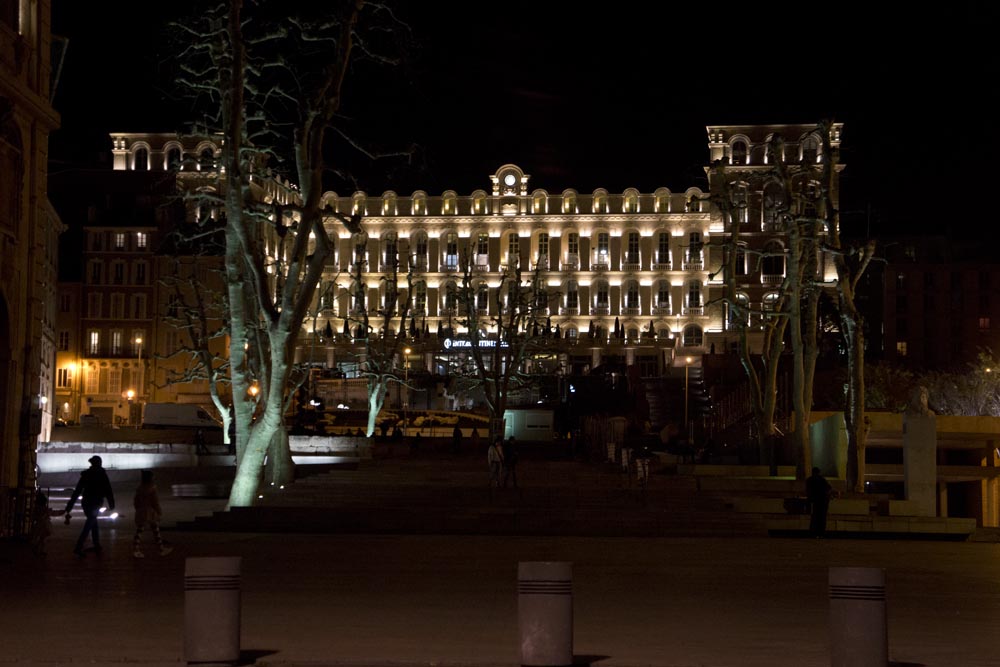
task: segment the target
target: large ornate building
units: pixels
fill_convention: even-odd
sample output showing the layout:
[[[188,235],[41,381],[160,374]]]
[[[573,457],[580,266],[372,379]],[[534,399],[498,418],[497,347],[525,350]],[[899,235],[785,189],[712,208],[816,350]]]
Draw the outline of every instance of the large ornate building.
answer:
[[[33,495],[35,480],[34,450],[39,435],[50,429],[54,354],[55,297],[57,249],[61,224],[47,197],[48,136],[60,123],[51,103],[50,72],[51,42],[49,1],[0,0],[0,379],[0,536],[21,533],[28,524],[27,512]]]
[[[336,242],[297,352],[296,361],[353,376],[359,355],[352,330],[360,312],[375,313],[413,279],[412,310],[421,331],[441,335],[416,336],[403,363],[411,370],[445,377],[464,348],[459,289],[467,268],[472,272],[476,306],[486,322],[497,306],[492,294],[516,267],[537,292],[535,313],[560,337],[546,347],[546,369],[557,374],[581,374],[605,364],[628,369],[633,378],[658,378],[675,366],[699,366],[702,354],[725,351],[733,342],[722,292],[722,240],[737,223],[743,250],[737,266],[738,299],[761,317],[774,302],[785,273],[784,238],[775,218],[781,199],[778,185],[767,179],[775,158],[768,153],[769,140],[776,132],[785,138],[785,162],[798,165],[820,163],[822,144],[814,125],[708,126],[709,165],[724,161],[727,190],[738,202],[727,216],[715,201],[717,171],[709,169],[710,189],[669,190],[580,193],[570,188],[553,193],[536,185],[519,165],[505,164],[484,179],[484,188],[462,196],[452,190],[433,196],[419,190],[406,196],[389,191],[378,195],[325,193],[324,203],[331,210],[361,218],[362,233],[353,234],[331,215],[327,225]],[[200,391],[165,387],[162,359],[171,353],[168,296],[154,289],[164,265],[147,258],[168,227],[212,216],[191,200],[182,212],[138,224],[135,215],[112,225],[88,222],[80,322],[73,337],[82,339],[78,359],[65,358],[88,369],[79,388],[82,411],[106,410],[102,419],[135,420],[121,405],[126,383],[135,385],[136,398],[209,403],[203,386]],[[183,143],[171,135],[113,134],[114,176],[121,180],[138,171],[183,193],[224,187],[213,165],[219,147],[209,141]],[[295,188],[279,181],[255,182],[259,196],[295,199]],[[839,151],[841,125],[831,127],[830,147]],[[833,267],[821,266],[820,279],[832,279]],[[134,367],[140,380],[122,379]],[[146,341],[144,360],[135,341]]]

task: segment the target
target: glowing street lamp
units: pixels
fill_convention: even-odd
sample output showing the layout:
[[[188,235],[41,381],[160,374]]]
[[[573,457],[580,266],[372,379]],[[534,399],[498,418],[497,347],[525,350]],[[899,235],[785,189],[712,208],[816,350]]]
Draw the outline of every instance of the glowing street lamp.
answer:
[[[260,390],[258,385],[256,381],[248,388],[248,392],[253,399],[256,400]]]
[[[684,419],[685,431],[689,431],[689,367],[693,360],[694,359],[689,356],[685,358],[685,376],[684,393],[685,401]]]

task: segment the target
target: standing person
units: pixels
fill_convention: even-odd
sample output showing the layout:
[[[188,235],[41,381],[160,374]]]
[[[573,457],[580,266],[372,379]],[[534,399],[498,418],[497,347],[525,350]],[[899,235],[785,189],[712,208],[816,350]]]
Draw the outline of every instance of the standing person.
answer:
[[[470,436],[471,442],[471,447],[474,452],[478,452],[480,444],[480,436],[477,428],[474,427],[472,431]]]
[[[493,441],[488,451],[488,461],[490,477],[490,485],[494,488],[499,488],[501,479],[501,473],[504,467],[504,460],[499,438]]]
[[[164,545],[159,529],[159,524],[162,514],[156,486],[153,480],[153,474],[151,470],[142,470],[141,475],[141,481],[135,492],[133,501],[136,530],[133,543],[133,557],[142,559],[144,555],[141,549],[141,538],[143,531],[147,527],[151,529],[161,556],[165,556],[171,552],[173,548]]]
[[[74,554],[83,557],[83,545],[89,532],[91,538],[93,551],[100,554],[102,550],[100,543],[98,516],[105,498],[108,502],[108,507],[112,510],[116,507],[112,488],[106,472],[102,466],[102,460],[100,456],[96,455],[87,460],[92,466],[88,469],[83,471],[67,505],[65,511],[67,523],[74,505],[79,497],[86,519],[84,525],[74,549]]]
[[[457,454],[461,451],[462,432],[459,426],[457,425],[453,428],[452,439],[452,454]]]
[[[517,489],[517,472],[518,454],[514,436],[510,436],[504,443],[503,448],[503,487],[507,488],[508,479],[512,480],[512,486]]]
[[[822,476],[819,467],[813,467],[811,476],[806,480],[806,492],[810,507],[810,532],[813,536],[820,537],[826,534],[826,524],[830,498],[836,494],[828,481]]]
[[[45,548],[45,541],[51,534],[52,526],[51,517],[64,515],[64,511],[52,509],[49,505],[48,496],[39,489],[36,494],[31,534],[31,542],[33,553],[38,556],[43,557],[47,555]]]
[[[204,432],[202,428],[198,428],[195,435],[196,454],[200,455],[209,454],[205,441]]]

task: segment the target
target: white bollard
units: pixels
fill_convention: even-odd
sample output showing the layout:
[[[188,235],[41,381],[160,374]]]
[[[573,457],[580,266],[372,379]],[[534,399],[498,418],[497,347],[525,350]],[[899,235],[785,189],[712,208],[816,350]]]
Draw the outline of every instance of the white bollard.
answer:
[[[888,667],[888,641],[885,584],[885,570],[877,568],[845,567],[830,567],[829,572],[830,620],[831,640],[831,667]]]
[[[186,558],[184,589],[185,593],[184,645],[185,660],[189,663],[236,663],[240,658],[241,584],[240,579],[241,557]]]
[[[572,562],[520,562],[518,568],[518,613],[520,640],[520,665],[530,667],[561,667],[573,664],[573,631]]]

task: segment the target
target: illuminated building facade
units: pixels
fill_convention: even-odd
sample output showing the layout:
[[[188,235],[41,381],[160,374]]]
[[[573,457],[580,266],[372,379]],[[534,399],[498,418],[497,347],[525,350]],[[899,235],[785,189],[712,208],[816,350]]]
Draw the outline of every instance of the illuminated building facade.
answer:
[[[0,536],[21,534],[27,528],[35,481],[35,449],[40,433],[44,440],[51,425],[55,351],[54,331],[57,252],[61,223],[50,205],[47,193],[48,136],[60,123],[51,103],[50,63],[52,55],[49,0],[0,0],[0,379],[0,496]]]
[[[739,224],[744,253],[737,265],[739,299],[751,308],[757,326],[775,300],[785,274],[784,237],[777,224],[778,185],[768,178],[774,164],[766,146],[776,132],[785,137],[785,161],[792,165],[818,165],[822,145],[812,125],[708,126],[709,164],[725,160],[729,191],[738,202],[729,221],[709,194],[718,190],[711,170],[709,193],[699,189],[579,193],[571,188],[554,193],[534,186],[530,175],[517,165],[505,164],[484,180],[484,188],[463,196],[451,190],[434,197],[420,190],[409,195],[326,192],[323,203],[334,212],[361,216],[363,233],[353,235],[332,215],[326,225],[336,243],[297,348],[296,362],[354,377],[360,354],[353,332],[362,310],[375,317],[394,288],[405,296],[407,274],[412,274],[411,312],[419,329],[405,361],[406,369],[447,377],[465,334],[458,292],[468,265],[480,315],[496,315],[495,290],[515,269],[541,293],[536,314],[553,334],[534,370],[556,375],[580,375],[601,366],[625,369],[635,379],[664,377],[676,366],[699,366],[702,354],[726,351],[733,342],[722,292],[722,244],[732,224]],[[136,390],[136,399],[208,403],[206,387],[166,385],[165,359],[178,345],[176,327],[167,324],[171,297],[155,288],[168,263],[152,260],[153,249],[167,228],[216,215],[190,199],[183,209],[136,226],[136,215],[123,227],[88,223],[82,291],[79,360],[86,370],[80,395],[86,405],[111,410],[111,419],[132,420],[134,416],[118,408],[126,383],[125,368],[154,379]],[[114,177],[166,178],[172,193],[220,189],[224,183],[214,167],[219,148],[213,141],[179,140],[174,135],[113,133]],[[255,181],[258,197],[291,201],[297,196],[293,186],[276,181]],[[841,125],[832,127],[831,147],[839,151]],[[832,280],[833,267],[821,261],[821,281]],[[140,361],[135,340],[153,341]],[[136,311],[129,300],[145,295],[145,310]],[[137,283],[137,264],[149,261],[151,266]],[[456,407],[462,400],[445,400],[427,407]],[[126,303],[112,309],[113,299],[127,293]],[[140,233],[148,235],[145,248],[139,252]]]

